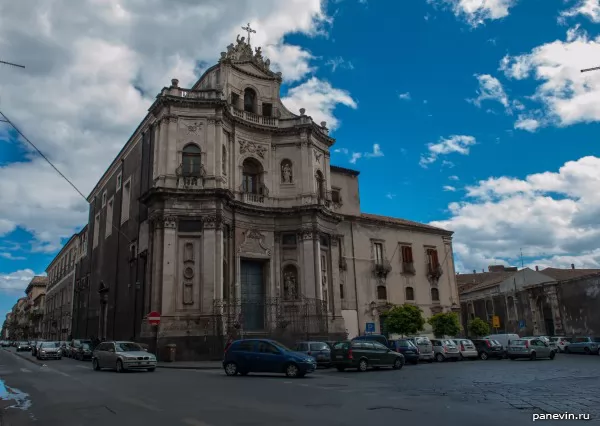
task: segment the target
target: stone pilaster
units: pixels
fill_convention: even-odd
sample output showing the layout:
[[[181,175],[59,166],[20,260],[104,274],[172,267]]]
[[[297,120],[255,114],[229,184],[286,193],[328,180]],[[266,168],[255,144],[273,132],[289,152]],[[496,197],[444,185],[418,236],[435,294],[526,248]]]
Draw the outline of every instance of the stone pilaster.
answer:
[[[158,176],[162,179],[164,184],[167,173],[168,167],[168,148],[169,142],[168,138],[169,118],[163,118],[160,122],[158,126],[159,130],[158,149],[158,157],[155,157],[155,159],[158,163]]]
[[[210,177],[215,177],[221,173],[217,173],[216,166],[216,152],[221,149],[220,143],[217,143],[217,130],[221,130],[221,125],[217,126],[216,124],[216,120],[210,118],[207,123],[207,141],[209,142],[206,146],[206,160],[205,164],[207,176]],[[208,185],[214,187],[214,179]],[[220,142],[220,136],[219,139]]]
[[[154,219],[154,230],[151,265],[152,271],[152,293],[150,296],[150,306],[151,310],[160,312],[162,309],[161,303],[162,283],[163,253],[163,242],[164,228],[161,218]]]
[[[302,253],[301,264],[303,269],[302,278],[302,288],[299,290],[308,298],[320,298],[320,292],[317,291],[320,286],[320,281],[317,281],[321,272],[317,270],[319,261],[318,248],[314,239],[314,232],[310,230],[305,230],[299,233],[299,236]]]
[[[528,291],[528,297],[530,309],[532,317],[532,327],[533,335],[539,335],[539,329],[538,318],[539,314],[538,309],[537,302],[533,295],[531,291]]]
[[[223,248],[222,223],[220,217],[212,215],[203,217],[203,242],[202,277],[202,313],[210,313],[212,309],[212,301],[215,299],[222,299],[223,293],[223,278],[222,274]]]
[[[222,164],[223,158],[223,129],[221,120],[216,120],[215,123],[215,153],[214,151],[215,157],[215,176],[218,177],[215,181],[215,187],[220,188],[224,187],[222,177],[224,177]]]
[[[330,245],[331,261],[331,278],[332,276],[331,295],[332,305],[333,307],[332,312],[334,316],[341,316],[341,306],[340,283],[339,254],[338,239],[337,235],[333,235],[331,239]]]
[[[161,293],[162,297],[162,309],[161,314],[167,316],[174,315],[176,309],[175,302],[175,293],[179,287],[177,280],[177,218],[173,216],[165,216],[162,218],[163,234],[163,246],[162,289]]]
[[[561,335],[564,333],[562,317],[560,309],[556,285],[550,285],[545,287],[544,288],[544,293],[546,297],[547,301],[550,306],[552,314],[554,326],[554,335]]]
[[[283,276],[281,257],[281,235],[275,232],[274,236],[273,259],[273,266],[274,276],[271,295],[273,297],[283,297]],[[300,274],[301,271],[296,271]]]

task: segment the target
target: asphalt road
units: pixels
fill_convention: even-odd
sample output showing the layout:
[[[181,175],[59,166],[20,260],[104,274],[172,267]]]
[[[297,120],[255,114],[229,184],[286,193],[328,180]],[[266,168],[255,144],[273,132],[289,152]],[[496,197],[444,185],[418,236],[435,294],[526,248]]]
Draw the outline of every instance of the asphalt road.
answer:
[[[47,361],[43,368],[4,350],[0,350],[0,378],[5,386],[0,407],[0,426],[50,425],[73,426],[78,425],[211,426],[290,425],[367,426],[402,423],[441,425],[452,424],[486,426],[531,423],[534,414],[555,413],[590,414],[592,421],[600,421],[600,356],[560,355],[552,361],[522,361],[496,360],[408,365],[399,371],[385,370],[362,373],[321,370],[303,379],[288,379],[282,376],[262,375],[227,377],[219,370],[187,370],[157,369],[154,373],[134,372],[119,374],[108,371],[94,372],[90,363],[71,360]],[[546,420],[545,424],[577,424],[573,421]]]

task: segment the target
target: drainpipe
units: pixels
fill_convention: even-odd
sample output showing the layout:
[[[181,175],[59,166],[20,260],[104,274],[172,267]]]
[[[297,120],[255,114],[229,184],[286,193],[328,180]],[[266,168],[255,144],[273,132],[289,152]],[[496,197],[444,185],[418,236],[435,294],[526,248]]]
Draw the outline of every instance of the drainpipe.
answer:
[[[122,215],[123,195],[123,179],[124,159],[121,159],[121,166],[120,170],[121,178],[121,185],[120,189],[121,197],[121,201],[119,211],[118,227],[116,247],[115,277],[113,287],[114,291],[113,318],[112,338],[115,339],[116,321],[117,314],[118,290],[119,264],[121,224]],[[104,329],[107,329],[107,324],[104,324]],[[101,336],[105,338],[108,336]]]

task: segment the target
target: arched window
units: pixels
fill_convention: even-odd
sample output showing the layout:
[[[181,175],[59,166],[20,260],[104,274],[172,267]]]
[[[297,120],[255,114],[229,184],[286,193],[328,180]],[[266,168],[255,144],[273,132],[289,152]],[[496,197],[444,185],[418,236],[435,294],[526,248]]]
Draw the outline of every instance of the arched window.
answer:
[[[431,288],[431,300],[434,301],[439,301],[439,292],[437,288]]]
[[[406,287],[405,292],[405,296],[406,300],[414,300],[414,291],[413,287]]]
[[[377,296],[378,300],[387,300],[387,290],[385,286],[381,286],[381,285],[377,287]]]
[[[243,163],[243,175],[242,186],[243,192],[247,193],[256,194],[262,194],[261,183],[260,181],[262,173],[262,167],[260,163],[256,160],[252,158],[247,158]]]
[[[183,148],[182,157],[182,170],[184,176],[192,176],[197,177],[201,175],[201,149],[197,145],[193,144],[188,144]]]
[[[293,265],[286,265],[283,271],[283,298],[287,300],[292,300],[297,299],[299,294],[298,287],[298,275],[296,267]]]
[[[323,175],[321,171],[317,171],[316,174],[317,194],[318,199],[320,200],[324,200],[325,198],[325,180]]]
[[[254,113],[256,110],[255,105],[256,107],[256,93],[253,89],[249,88],[246,88],[244,92],[244,111],[250,112]]]

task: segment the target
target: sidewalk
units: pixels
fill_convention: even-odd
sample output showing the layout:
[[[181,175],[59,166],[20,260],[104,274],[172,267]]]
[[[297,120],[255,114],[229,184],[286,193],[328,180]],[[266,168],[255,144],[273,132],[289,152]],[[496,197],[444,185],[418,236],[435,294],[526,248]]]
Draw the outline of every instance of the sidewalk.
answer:
[[[176,361],[174,362],[158,362],[157,365],[158,368],[182,369],[205,370],[215,370],[223,368],[222,361]]]
[[[36,358],[37,357],[32,356],[30,351],[18,352],[13,348],[1,348],[5,351],[10,353],[23,359],[39,366],[41,366],[45,365],[45,361],[41,361]]]

